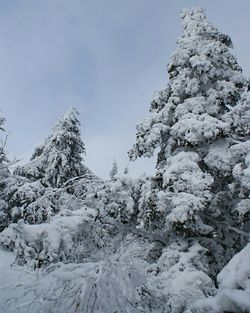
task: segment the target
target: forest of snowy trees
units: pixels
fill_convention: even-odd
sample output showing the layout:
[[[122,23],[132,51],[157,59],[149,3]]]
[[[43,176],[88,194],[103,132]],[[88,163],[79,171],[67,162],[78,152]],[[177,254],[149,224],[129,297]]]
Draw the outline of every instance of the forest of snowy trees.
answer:
[[[127,168],[119,175],[115,159],[108,180],[104,181],[84,165],[85,146],[81,136],[78,112],[73,107],[57,121],[50,135],[34,152],[27,164],[20,166],[18,161],[9,160],[6,154],[5,118],[0,118],[1,143],[0,156],[0,245],[15,255],[14,265],[21,271],[34,274],[29,282],[10,286],[13,295],[0,304],[0,311],[7,312],[10,307],[18,308],[20,312],[45,313],[197,313],[250,312],[250,201],[250,82],[243,74],[232,51],[232,42],[230,37],[219,32],[215,26],[208,22],[202,9],[196,8],[182,11],[182,34],[168,64],[169,84],[152,99],[148,116],[136,125],[136,142],[128,153],[131,162],[140,157],[150,157],[158,153],[154,177],[131,177]]]

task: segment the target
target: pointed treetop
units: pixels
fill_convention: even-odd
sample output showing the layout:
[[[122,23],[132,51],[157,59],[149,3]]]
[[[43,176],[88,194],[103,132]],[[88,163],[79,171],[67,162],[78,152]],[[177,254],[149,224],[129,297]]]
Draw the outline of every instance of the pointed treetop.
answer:
[[[129,173],[129,168],[128,164],[127,164],[124,169],[124,173],[125,175]]]
[[[8,160],[6,156],[5,149],[5,147],[7,136],[3,137],[5,138],[0,138],[0,176],[2,171],[7,172],[2,168],[1,164],[5,163],[3,162],[8,162]],[[5,118],[4,118],[0,116],[0,131],[5,131],[4,125],[5,123]]]
[[[232,48],[232,42],[229,36],[223,34],[219,32],[217,28],[209,22],[207,21],[205,11],[201,7],[197,7],[197,8],[188,9],[184,9],[181,13],[182,20],[182,28],[183,32],[182,39],[186,37],[200,36],[207,37],[208,39],[212,38],[215,39],[215,38],[228,46]]]
[[[49,184],[54,187],[59,187],[66,181],[71,178],[85,174],[87,170],[83,163],[83,154],[85,154],[85,146],[81,138],[80,127],[80,122],[78,118],[79,112],[73,107],[59,119],[53,128],[52,134],[46,139],[44,144],[36,148],[34,154],[32,155],[30,163],[16,170],[19,175],[25,176],[34,180],[41,179],[47,184]]]
[[[183,21],[182,24],[182,30],[188,34],[195,33],[200,33],[208,30],[209,28],[210,32],[217,32],[217,29],[206,21],[206,16],[203,8],[197,7],[198,8],[186,9],[182,10],[181,14],[180,14]],[[207,28],[205,27],[203,26],[207,26]]]
[[[153,99],[150,109],[151,113],[149,117],[137,124],[137,141],[134,147],[129,153],[131,160],[143,155],[148,157],[152,156],[155,149],[160,146],[162,149],[158,159],[158,164],[176,149],[181,146],[201,146],[222,137],[228,136],[232,133],[233,115],[229,111],[237,104],[243,91],[247,86],[247,80],[242,76],[242,71],[230,49],[232,45],[230,37],[219,32],[216,27],[207,22],[203,9],[196,9],[186,10],[182,13],[183,23],[183,34],[178,42],[176,51],[172,55],[168,64],[169,84]]]
[[[69,126],[72,126],[72,123],[76,125],[80,126],[80,122],[78,118],[79,114],[79,113],[76,108],[72,106],[66,113],[62,115],[60,119],[56,122],[53,128],[54,131],[59,129],[64,128],[68,129]]]
[[[79,113],[77,109],[73,106],[71,106],[67,112],[62,115],[61,119],[67,119],[67,118],[79,116]]]
[[[116,177],[118,173],[118,166],[116,160],[114,159],[112,164],[112,168],[109,175],[111,180],[113,181],[116,180]]]

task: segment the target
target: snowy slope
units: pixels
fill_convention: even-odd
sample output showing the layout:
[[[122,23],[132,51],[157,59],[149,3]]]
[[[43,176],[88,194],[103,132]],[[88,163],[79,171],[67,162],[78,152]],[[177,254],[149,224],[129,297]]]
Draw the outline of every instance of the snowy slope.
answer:
[[[22,310],[22,306],[20,303],[20,298],[23,298],[22,303],[26,303],[24,302],[27,301],[27,297],[23,297],[24,288],[26,283],[30,282],[34,276],[34,272],[27,272],[25,268],[19,266],[13,265],[15,258],[14,253],[8,251],[0,247],[0,308],[0,313],[27,313],[27,307]],[[14,297],[19,298],[19,304],[15,304]],[[9,303],[5,303],[8,299],[12,299]]]

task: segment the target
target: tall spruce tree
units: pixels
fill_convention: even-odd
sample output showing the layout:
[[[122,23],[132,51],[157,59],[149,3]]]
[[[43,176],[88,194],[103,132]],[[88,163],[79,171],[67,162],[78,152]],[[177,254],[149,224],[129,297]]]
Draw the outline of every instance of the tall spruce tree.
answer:
[[[161,181],[152,191],[153,201],[148,201],[148,207],[144,208],[145,214],[140,214],[144,224],[149,224],[148,220],[157,219],[164,222],[164,231],[189,238],[199,238],[201,244],[209,250],[206,254],[210,255],[211,273],[215,275],[230,257],[241,248],[239,224],[233,219],[232,212],[235,208],[236,203],[232,197],[232,189],[241,188],[249,174],[245,169],[249,161],[242,164],[244,155],[239,153],[238,160],[231,153],[241,141],[245,141],[250,132],[249,122],[247,118],[250,108],[247,94],[248,82],[242,75],[242,71],[231,51],[232,43],[229,37],[221,33],[207,21],[203,10],[199,8],[184,10],[182,14],[182,35],[178,41],[178,46],[171,58],[168,66],[169,82],[166,88],[160,91],[153,100],[150,107],[150,116],[142,121],[137,126],[137,138],[136,143],[129,153],[131,160],[142,156],[151,157],[156,148],[160,148],[157,163],[157,176]],[[235,176],[241,178],[241,187],[235,183]],[[233,171],[236,162],[242,163]]]

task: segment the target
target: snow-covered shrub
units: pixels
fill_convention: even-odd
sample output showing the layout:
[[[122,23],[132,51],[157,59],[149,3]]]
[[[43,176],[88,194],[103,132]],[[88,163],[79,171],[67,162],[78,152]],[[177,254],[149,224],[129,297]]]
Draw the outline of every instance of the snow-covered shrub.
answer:
[[[63,209],[76,210],[87,205],[89,207],[96,208],[97,206],[95,195],[98,190],[103,186],[103,181],[89,171],[88,173],[79,177],[73,178],[66,182],[59,188],[53,188],[49,186],[44,186],[41,180],[38,180],[31,182],[26,179],[19,176],[14,176],[15,183],[8,187],[7,192],[6,199],[8,199],[8,204],[10,219],[12,222],[16,222],[20,219],[23,219],[30,224],[38,224],[49,221],[51,217]]]
[[[35,292],[34,297],[34,301],[32,304],[32,312],[55,313],[67,312],[70,313],[89,313],[93,312],[98,313],[123,312],[132,313],[147,312],[141,307],[140,300],[140,293],[146,293],[145,286],[146,275],[143,264],[128,265],[118,261],[101,261],[97,263],[91,262],[87,262],[83,264],[77,264],[59,265],[47,268],[44,273],[43,277],[39,279],[37,284],[32,287],[31,291]],[[55,270],[51,270],[55,267]]]
[[[35,268],[50,263],[61,262],[79,262],[93,254],[99,254],[98,249],[109,246],[109,241],[108,230],[94,220],[95,211],[83,207],[82,209],[74,212],[70,211],[65,211],[51,219],[51,223],[33,225],[25,224],[21,220],[16,224],[12,224],[0,234],[0,244],[14,251],[16,255],[16,260],[18,264],[24,264],[26,263]]]
[[[10,219],[13,223],[20,219],[24,219],[31,224],[41,223],[47,220],[50,212],[53,212],[52,205],[51,196],[53,189],[44,187],[39,180],[31,182],[24,178],[25,179],[15,176],[14,177],[16,180],[16,184],[12,186],[11,190],[9,192],[9,211]]]
[[[154,186],[154,181],[150,178],[145,176],[134,178],[127,174],[116,178],[117,180],[105,182],[102,189],[97,192],[97,197],[99,201],[98,208],[100,212],[98,217],[105,222],[105,218],[113,218],[114,222],[118,222],[136,227],[137,229],[141,229],[158,232],[162,232],[165,225],[165,216],[162,214],[164,210],[159,204],[160,200],[160,195],[157,188],[157,182]]]
[[[150,231],[158,232],[163,233],[165,226],[165,208],[166,204],[160,205],[162,204],[161,200],[163,195],[158,189],[159,179],[161,185],[161,177],[157,177],[148,179],[142,184],[140,194],[140,198],[138,204],[138,208],[137,227],[140,229],[144,229]]]
[[[152,312],[157,313],[168,312],[164,310],[165,303],[157,295],[148,280],[148,269],[150,265],[147,261],[147,255],[152,246],[149,241],[127,233],[121,242],[121,236],[117,249],[114,253],[107,255],[101,259],[95,258],[86,259],[84,263],[77,264],[73,263],[65,264],[59,263],[51,265],[41,270],[37,270],[36,278],[32,284],[28,284],[25,289],[25,294],[29,294],[30,301],[23,303],[21,298],[17,299],[13,299],[13,303],[17,303],[27,309],[26,312],[39,313],[37,312],[50,313],[57,313],[61,312],[74,313],[88,313],[93,312],[98,313],[122,312],[127,313]]]
[[[138,205],[140,197],[141,189],[142,184],[147,180],[143,177],[139,178],[133,178],[128,175],[125,175],[120,177],[113,181],[109,181],[104,184],[102,189],[97,192],[97,196],[99,201],[98,208],[100,212],[100,218],[105,218],[105,216],[111,217],[124,224],[131,223],[137,224],[138,209]]]
[[[199,245],[199,243],[191,241],[179,240],[169,244],[166,248],[163,249],[162,254],[156,263],[152,264],[149,275],[150,283],[153,287],[158,297],[164,299],[166,313],[181,313],[188,309],[194,302],[200,299],[204,299],[208,296],[214,295],[215,291],[214,283],[208,275],[208,271],[207,262],[205,254],[205,249]]]
[[[58,263],[45,268],[37,273],[36,278],[32,285],[27,286],[26,291],[30,293],[30,303],[26,303],[27,307],[32,307],[32,313],[42,312],[47,313],[67,312],[78,313],[88,313],[93,312],[107,313],[114,312],[135,313],[139,312],[150,313],[180,313],[192,306],[193,302],[214,294],[215,290],[211,279],[205,274],[207,270],[204,264],[204,250],[198,243],[192,242],[188,244],[183,241],[171,244],[163,250],[162,255],[156,263],[149,264],[148,259],[149,252],[155,245],[144,238],[140,238],[135,235],[127,234],[123,239],[114,253],[101,259],[86,259],[84,263],[76,264],[66,264]]]
[[[59,211],[64,208],[74,211],[80,209],[85,206],[97,209],[98,207],[98,202],[97,195],[98,191],[102,189],[104,185],[103,180],[95,175],[89,171],[89,172],[79,177],[73,178],[68,181],[60,188],[56,191],[57,195],[56,203],[57,211]]]

